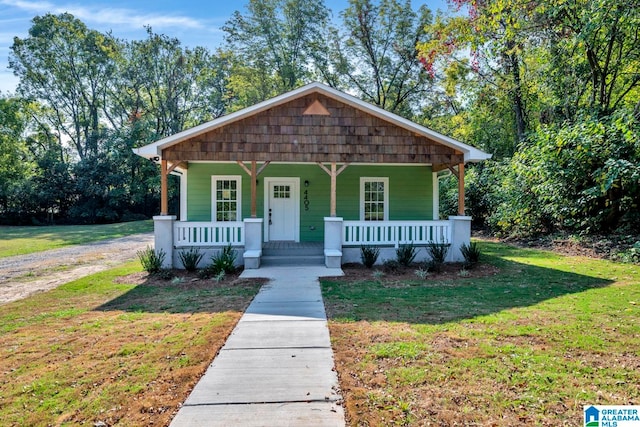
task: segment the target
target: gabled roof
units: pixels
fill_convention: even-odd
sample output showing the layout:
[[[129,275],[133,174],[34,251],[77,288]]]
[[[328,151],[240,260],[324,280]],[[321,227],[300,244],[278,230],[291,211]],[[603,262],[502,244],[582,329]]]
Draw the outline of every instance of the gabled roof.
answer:
[[[465,162],[477,162],[491,158],[491,155],[471,146],[439,133],[345,93],[320,83],[315,82],[273,98],[186,130],[133,150],[136,154],[148,158],[162,157],[162,150],[249,117],[299,98],[315,93],[323,95],[348,105],[413,133],[419,136],[423,136],[435,142],[463,153]]]

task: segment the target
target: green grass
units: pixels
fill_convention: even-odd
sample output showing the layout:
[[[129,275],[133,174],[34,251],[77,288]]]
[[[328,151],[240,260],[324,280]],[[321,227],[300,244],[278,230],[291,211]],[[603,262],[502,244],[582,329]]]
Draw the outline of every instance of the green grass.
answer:
[[[444,425],[579,425],[584,404],[637,404],[640,396],[640,266],[579,257],[567,257],[549,252],[514,248],[502,244],[483,242],[481,246],[485,261],[501,269],[498,275],[488,277],[459,279],[454,281],[415,281],[400,283],[369,280],[353,283],[323,280],[323,291],[330,322],[332,340],[351,425],[419,425],[426,420],[439,420]]]
[[[0,257],[28,254],[68,246],[93,242],[107,239],[116,238],[138,233],[150,232],[154,229],[152,220],[147,220],[113,224],[95,225],[49,226],[22,226],[18,227],[8,226],[0,226]]]
[[[0,401],[0,419],[4,425],[94,425],[101,422],[107,425],[166,425],[217,352],[260,286],[254,282],[218,283],[203,280],[176,285],[146,277],[137,261],[63,285],[54,290],[0,306]]]

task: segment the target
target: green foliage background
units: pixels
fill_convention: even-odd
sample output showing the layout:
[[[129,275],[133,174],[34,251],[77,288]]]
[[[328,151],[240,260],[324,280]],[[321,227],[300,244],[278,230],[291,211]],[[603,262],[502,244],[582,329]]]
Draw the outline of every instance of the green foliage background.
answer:
[[[203,47],[187,48],[178,40],[148,29],[146,40],[121,40],[89,28],[70,14],[36,16],[27,37],[14,39],[9,64],[20,80],[16,95],[0,94],[0,223],[74,222],[97,223],[149,217],[157,212],[160,185],[156,165],[133,154],[132,149],[316,80],[325,83],[493,154],[493,160],[466,168],[466,205],[476,224],[506,235],[525,236],[558,232],[639,234],[640,130],[640,3],[617,0],[582,0],[555,3],[519,0],[452,0],[450,12],[434,14],[427,7],[407,0],[350,0],[344,11],[329,11],[322,0],[250,0],[246,8],[233,14],[222,28],[227,40],[215,52]],[[441,178],[441,215],[457,212],[457,185],[450,176]],[[177,187],[173,181],[170,186],[175,214]]]

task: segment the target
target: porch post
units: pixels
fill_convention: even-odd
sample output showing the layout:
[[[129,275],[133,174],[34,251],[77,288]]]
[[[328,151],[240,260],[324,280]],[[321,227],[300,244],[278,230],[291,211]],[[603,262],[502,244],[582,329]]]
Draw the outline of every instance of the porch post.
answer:
[[[343,218],[333,217],[324,217],[325,226],[324,235],[324,244],[325,266],[329,268],[340,268],[342,257]]]
[[[447,259],[448,262],[461,262],[465,260],[460,248],[463,244],[468,245],[470,244],[471,229],[471,216],[449,216],[449,220],[451,229],[451,244]]]
[[[251,163],[251,217],[256,219],[257,215],[257,164],[254,159]]]
[[[432,187],[433,196],[432,220],[439,220],[439,180],[437,172],[432,172]]]
[[[260,263],[262,252],[262,240],[263,218],[246,218],[244,221],[245,245],[243,255],[245,269],[256,269],[260,267]]]
[[[237,163],[250,177],[251,181],[251,217],[256,219],[257,215],[257,178],[264,169],[269,165],[270,161],[266,161],[258,170],[257,165],[257,161],[253,160],[251,163],[251,170],[245,166],[242,161],[238,160]]]
[[[167,177],[168,173],[167,160],[163,159],[161,161],[161,204],[160,215],[164,216],[168,215],[168,179]]]
[[[154,248],[157,253],[163,252],[165,255],[162,268],[173,268],[173,255],[174,223],[177,217],[172,215],[153,216],[154,224]]]
[[[330,184],[331,190],[330,188],[331,193],[330,200],[330,217],[336,217],[336,213],[337,197],[336,195],[337,191],[337,184],[336,163],[332,161],[331,165],[331,169],[330,178],[331,176]]]
[[[465,216],[465,192],[464,187],[465,167],[463,162],[458,165],[458,216]]]
[[[316,162],[330,177],[330,217],[336,217],[337,195],[336,197],[337,189],[337,176],[345,170],[349,163],[344,163],[338,171],[336,168],[336,162],[332,162],[330,170],[326,167],[320,162]]]

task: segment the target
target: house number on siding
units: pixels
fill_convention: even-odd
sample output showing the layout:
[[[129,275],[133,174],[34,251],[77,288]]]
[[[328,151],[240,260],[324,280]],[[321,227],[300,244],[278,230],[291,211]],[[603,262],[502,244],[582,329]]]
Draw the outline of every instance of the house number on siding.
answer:
[[[305,211],[307,211],[309,210],[309,206],[310,202],[308,196],[308,190],[305,190],[304,193],[304,203]]]

